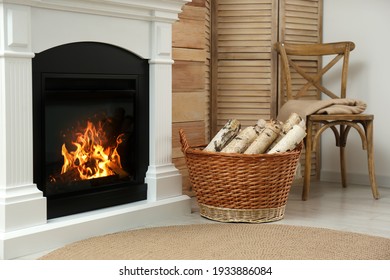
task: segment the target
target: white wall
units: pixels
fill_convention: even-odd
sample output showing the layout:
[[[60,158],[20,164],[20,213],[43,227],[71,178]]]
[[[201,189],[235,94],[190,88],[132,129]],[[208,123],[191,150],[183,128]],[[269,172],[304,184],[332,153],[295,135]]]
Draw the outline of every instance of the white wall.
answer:
[[[350,71],[347,89],[349,97],[361,99],[367,102],[367,113],[375,114],[374,125],[374,138],[375,160],[377,179],[379,186],[390,187],[390,147],[388,143],[390,136],[390,69],[390,0],[384,0],[324,0],[323,37],[324,42],[348,40],[355,42],[356,46],[350,57]],[[366,152],[361,149],[360,139],[357,134],[351,130],[347,147],[347,170],[350,183],[359,183],[368,184]],[[333,135],[330,130],[324,133],[322,148],[322,165],[321,180],[339,181],[339,170],[338,151],[334,144]]]

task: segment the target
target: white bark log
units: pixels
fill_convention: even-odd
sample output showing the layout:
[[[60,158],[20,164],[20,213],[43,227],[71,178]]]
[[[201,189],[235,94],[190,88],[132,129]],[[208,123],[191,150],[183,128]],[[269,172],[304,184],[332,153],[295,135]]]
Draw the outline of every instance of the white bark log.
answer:
[[[214,137],[206,147],[204,150],[205,151],[219,152],[220,151],[239,133],[241,125],[239,121],[235,119],[232,119],[227,122],[224,126]]]
[[[303,124],[304,126],[304,121],[298,114],[294,113],[292,113],[286,121],[286,122],[283,123],[282,128],[282,129],[276,140],[272,143],[268,149],[269,152],[290,130],[291,130],[294,125]]]
[[[292,150],[303,140],[306,135],[306,130],[299,125],[294,125],[292,129],[267,153],[269,154],[281,152],[291,151]]]
[[[221,150],[221,152],[228,153],[243,153],[256,138],[259,134],[258,130],[259,130],[257,125],[253,126],[249,126],[244,129],[241,131],[239,133],[234,139]]]
[[[293,128],[294,125],[298,125],[302,121],[304,120],[296,113],[292,113],[283,125],[282,127],[282,131],[284,134],[284,135]]]
[[[267,121],[263,119],[259,119],[256,124],[256,128],[257,128],[259,133],[264,130],[267,124]]]
[[[269,123],[267,123],[266,127],[252,143],[245,151],[244,154],[255,154],[264,153],[267,149],[277,137],[279,134],[281,130],[281,126],[279,122],[277,121],[272,121]]]

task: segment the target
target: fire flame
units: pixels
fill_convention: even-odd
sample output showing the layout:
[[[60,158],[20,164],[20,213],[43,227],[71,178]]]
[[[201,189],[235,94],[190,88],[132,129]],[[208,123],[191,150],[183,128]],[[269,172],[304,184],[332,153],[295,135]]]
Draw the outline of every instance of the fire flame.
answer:
[[[117,151],[117,147],[123,142],[123,134],[120,134],[116,139],[116,144],[106,147],[105,148],[103,143],[105,138],[105,134],[100,123],[97,129],[92,122],[88,121],[87,126],[85,129],[84,133],[77,133],[77,140],[71,143],[76,147],[76,151],[68,151],[65,144],[62,145],[62,154],[64,158],[64,163],[62,167],[61,174],[63,174],[71,170],[77,169],[81,180],[93,179],[117,174],[123,172],[120,157]]]

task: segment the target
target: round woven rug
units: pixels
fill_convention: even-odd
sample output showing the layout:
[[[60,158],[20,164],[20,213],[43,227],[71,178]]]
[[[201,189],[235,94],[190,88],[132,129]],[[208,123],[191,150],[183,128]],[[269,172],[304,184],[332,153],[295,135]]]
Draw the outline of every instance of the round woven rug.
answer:
[[[328,259],[339,260],[371,260],[390,259],[390,239],[355,233],[345,232],[327,229],[273,224],[203,224],[159,227],[133,230],[91,238],[71,244],[56,250],[40,258],[44,260],[140,260],[144,259],[159,260],[254,260],[260,259],[271,260],[324,260]]]

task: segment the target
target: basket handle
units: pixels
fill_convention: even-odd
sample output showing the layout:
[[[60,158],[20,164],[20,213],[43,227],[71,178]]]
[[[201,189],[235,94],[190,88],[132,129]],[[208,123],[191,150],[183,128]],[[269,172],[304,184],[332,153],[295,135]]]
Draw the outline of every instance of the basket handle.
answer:
[[[182,152],[186,152],[186,151],[189,147],[189,145],[183,129],[179,129],[180,142],[182,146]]]

